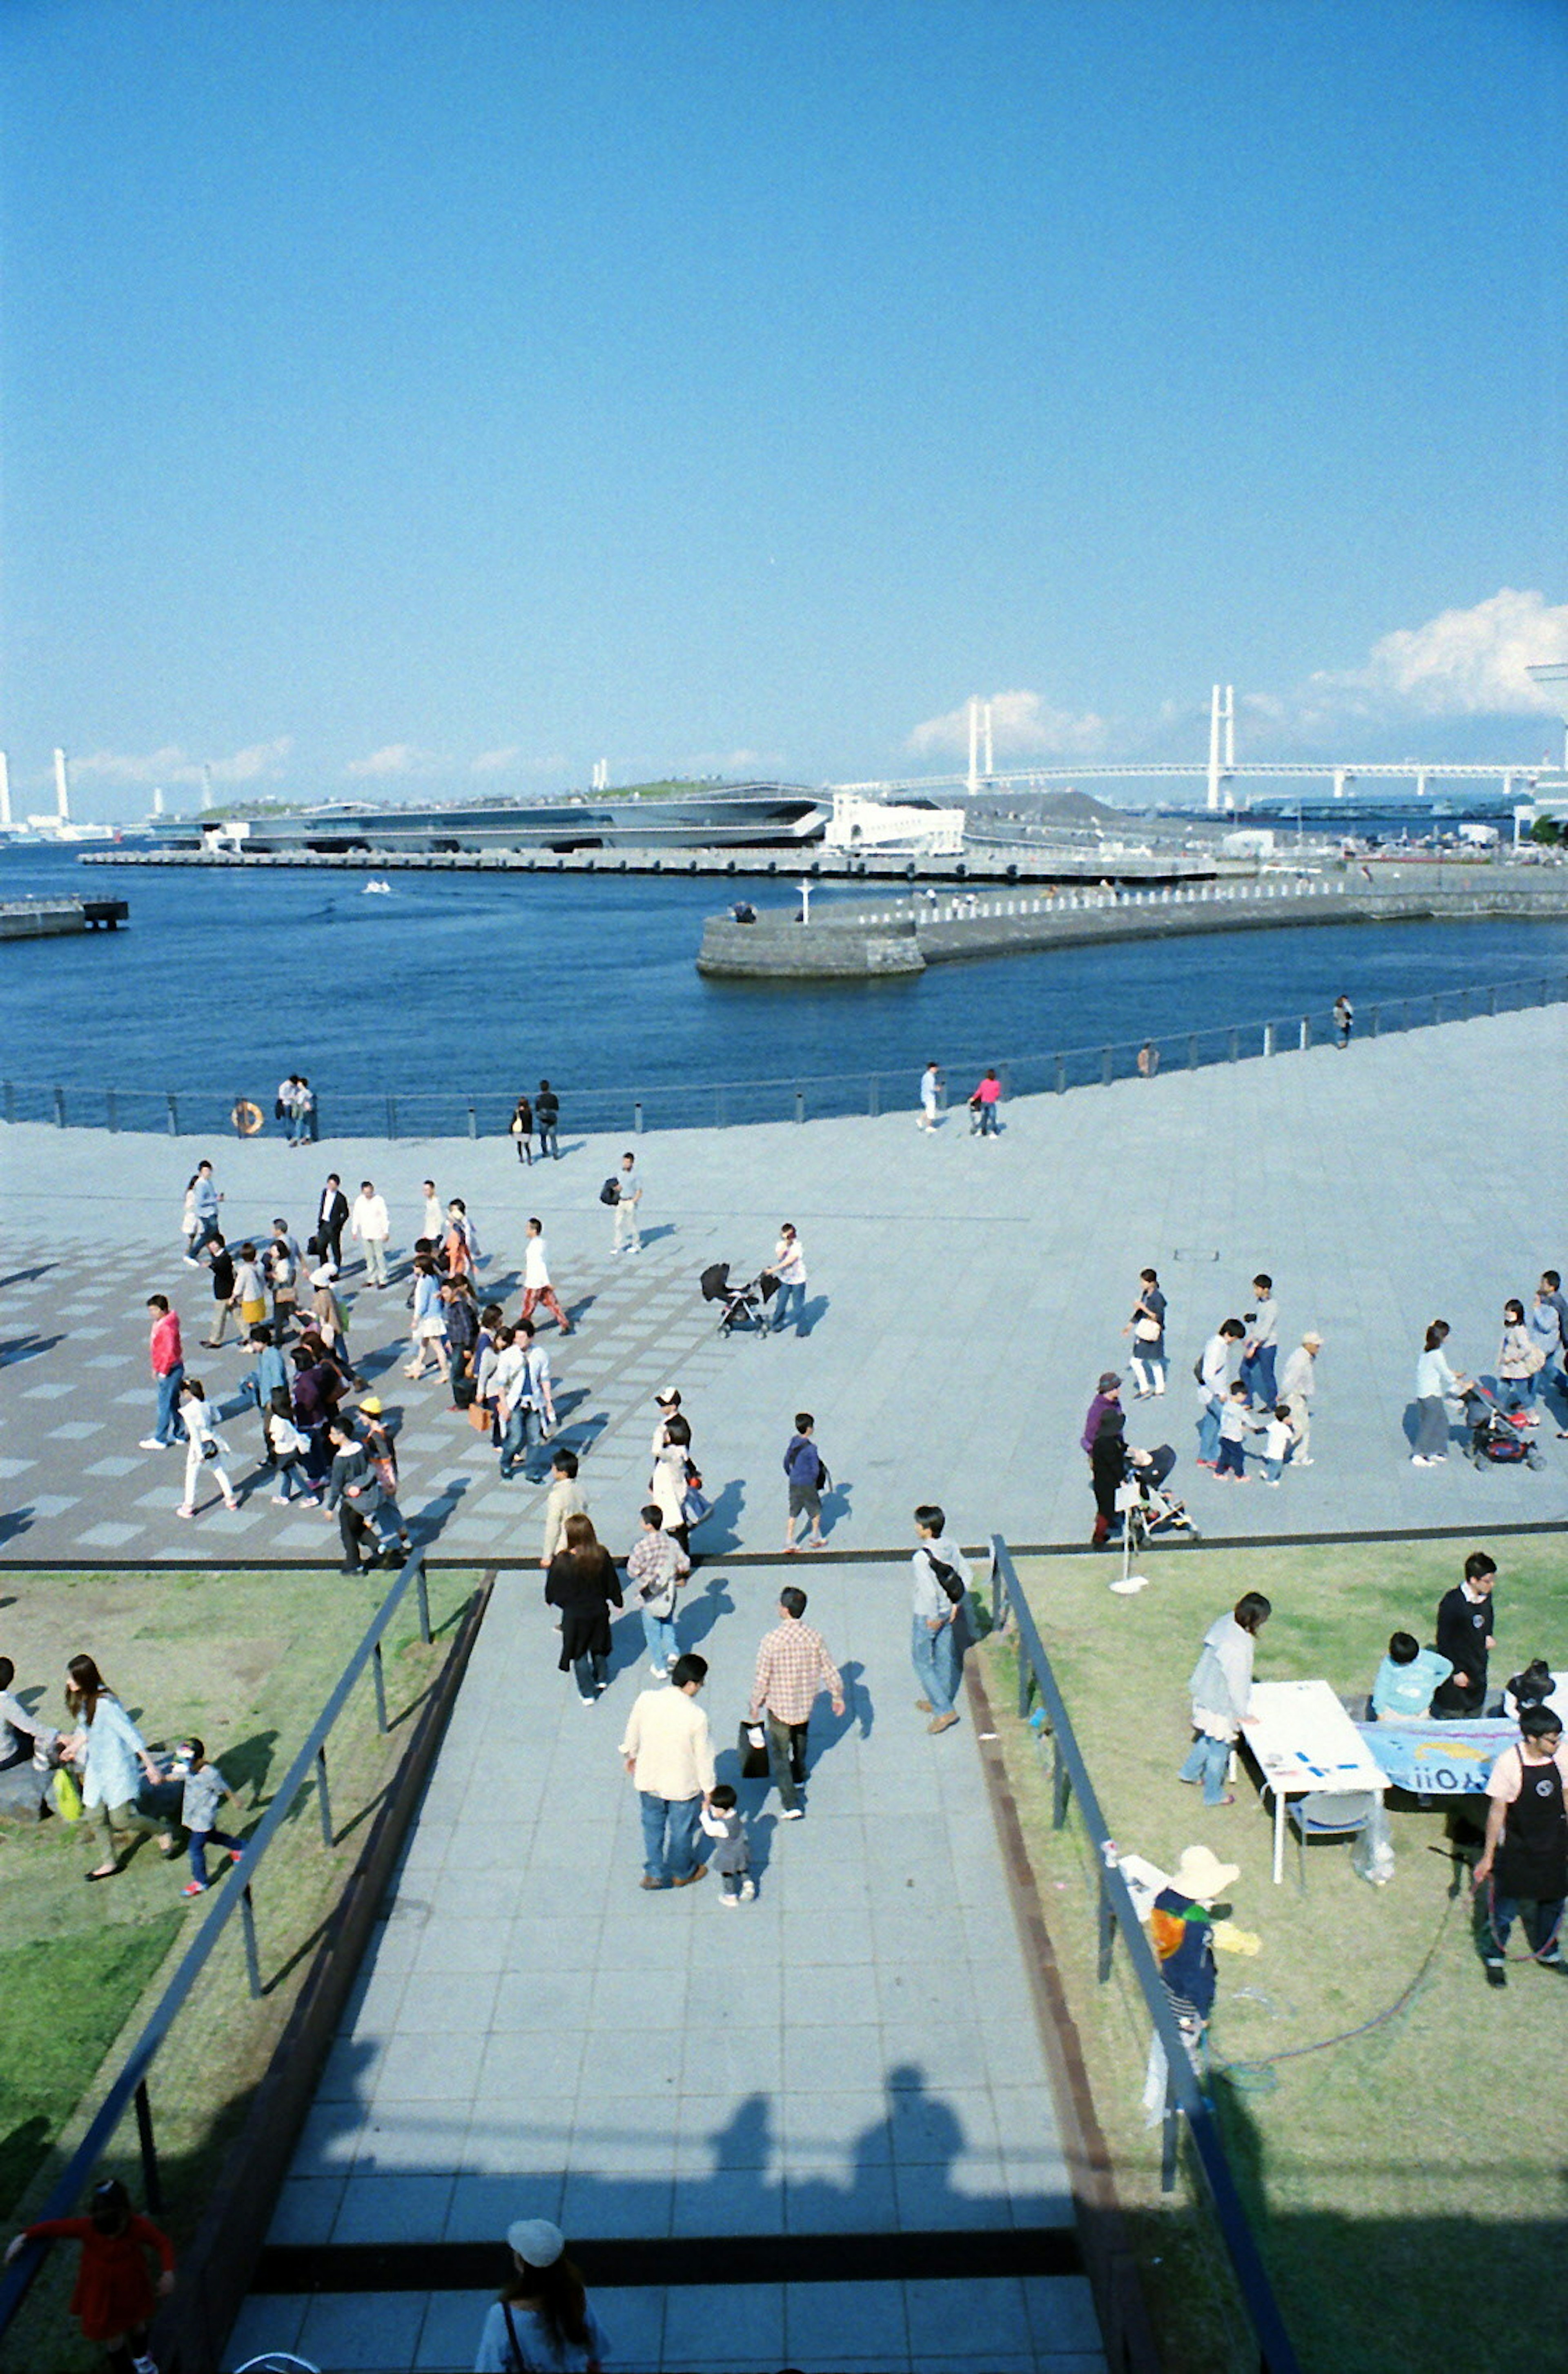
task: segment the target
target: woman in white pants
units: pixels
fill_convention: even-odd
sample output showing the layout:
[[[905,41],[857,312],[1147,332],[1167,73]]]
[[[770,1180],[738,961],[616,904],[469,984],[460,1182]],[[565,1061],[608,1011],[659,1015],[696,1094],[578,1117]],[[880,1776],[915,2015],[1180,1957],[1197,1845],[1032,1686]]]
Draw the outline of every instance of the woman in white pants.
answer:
[[[223,1460],[228,1448],[217,1432],[200,1380],[187,1377],[183,1386],[181,1414],[187,1439],[187,1445],[183,1498],[176,1513],[188,1520],[195,1514],[195,1486],[205,1465],[210,1465],[227,1508],[232,1511],[240,1506]]]

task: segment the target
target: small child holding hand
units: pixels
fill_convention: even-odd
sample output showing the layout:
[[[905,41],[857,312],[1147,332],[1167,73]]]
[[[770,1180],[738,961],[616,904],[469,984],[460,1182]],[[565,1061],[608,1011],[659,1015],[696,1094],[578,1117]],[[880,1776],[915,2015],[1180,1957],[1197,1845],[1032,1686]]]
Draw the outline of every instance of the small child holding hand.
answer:
[[[749,1848],[744,1825],[737,1807],[737,1793],[732,1785],[719,1784],[713,1788],[699,1815],[702,1833],[715,1843],[710,1860],[722,1883],[720,1903],[727,1908],[755,1898],[756,1889],[749,1871]]]
[[[206,1875],[206,1851],[209,1843],[229,1851],[234,1863],[242,1860],[243,1842],[213,1827],[217,1811],[224,1797],[238,1803],[219,1769],[206,1760],[204,1742],[195,1737],[180,1750],[185,1773],[181,1818],[188,1836],[188,1851],[192,1877],[181,1893],[189,1898],[204,1892],[211,1886]]]

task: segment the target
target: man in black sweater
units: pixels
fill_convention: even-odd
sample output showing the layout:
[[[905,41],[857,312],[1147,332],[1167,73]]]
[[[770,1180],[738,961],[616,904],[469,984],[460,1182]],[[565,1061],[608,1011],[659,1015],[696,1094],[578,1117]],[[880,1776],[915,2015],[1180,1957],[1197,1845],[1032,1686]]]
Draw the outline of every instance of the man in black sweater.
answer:
[[[1437,1612],[1435,1646],[1439,1653],[1449,1660],[1454,1671],[1437,1688],[1432,1703],[1432,1716],[1445,1719],[1478,1718],[1485,1712],[1489,1651],[1496,1644],[1490,1627],[1493,1619],[1491,1596],[1497,1570],[1496,1564],[1485,1552],[1476,1551],[1466,1558],[1463,1581],[1443,1596]]]

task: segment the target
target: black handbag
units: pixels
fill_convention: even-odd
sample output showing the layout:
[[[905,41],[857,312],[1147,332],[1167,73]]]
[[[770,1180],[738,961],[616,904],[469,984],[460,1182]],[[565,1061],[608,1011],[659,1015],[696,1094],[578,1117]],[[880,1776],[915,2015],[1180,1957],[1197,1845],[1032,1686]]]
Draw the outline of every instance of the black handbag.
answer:
[[[761,1721],[755,1723],[744,1718],[739,1726],[737,1743],[742,1780],[767,1779],[771,1773],[765,1730]]]

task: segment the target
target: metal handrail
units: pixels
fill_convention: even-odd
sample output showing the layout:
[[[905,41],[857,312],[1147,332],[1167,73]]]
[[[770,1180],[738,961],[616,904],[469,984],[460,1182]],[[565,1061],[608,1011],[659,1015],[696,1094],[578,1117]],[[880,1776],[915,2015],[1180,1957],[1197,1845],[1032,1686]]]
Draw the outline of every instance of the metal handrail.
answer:
[[[242,1922],[247,1973],[253,2000],[263,1995],[253,1889],[265,1855],[308,1780],[317,1779],[324,1843],[335,1845],[324,1745],[367,1665],[372,1669],[379,1729],[388,1731],[382,1639],[411,1590],[417,1594],[421,1640],[431,1643],[428,1585],[422,1552],[416,1552],[405,1565],[345,1668],[244,1851],[232,1880],[203,1922],[62,2175],[31,2224],[71,2214],[93,2166],[132,2105],[136,2110],[147,2208],[156,2215],[162,2206],[162,2190],[147,2081],[153,2064],[223,1933],[236,1914]],[[9,2330],[51,2245],[32,2243],[0,2276],[0,2339]]]
[[[1098,1863],[1099,1982],[1108,1981],[1118,1931],[1167,2065],[1161,2179],[1165,2191],[1174,2188],[1180,2129],[1185,2124],[1214,2217],[1260,2351],[1261,2374],[1300,2374],[1299,2364],[1232,2173],[1212,2106],[1198,2081],[1126,1882],[1056,1680],[1004,1539],[992,1536],[994,1617],[999,1629],[1005,1615],[1014,1626],[1019,1645],[1019,1717],[1028,1721],[1031,1696],[1037,1693],[1047,1711],[1053,1745],[1053,1826],[1062,1828],[1070,1795],[1075,1797]]]
[[[838,1116],[914,1106],[917,1066],[907,1065],[846,1074],[781,1075],[739,1081],[650,1083],[644,1086],[591,1087],[564,1080],[557,1085],[571,1133],[643,1134],[661,1109],[675,1115],[661,1126],[729,1126],[760,1120]],[[1101,1085],[1135,1075],[1141,1049],[1149,1044],[1163,1067],[1188,1069],[1307,1049],[1333,1030],[1331,1012],[1317,1011],[1216,1024],[1125,1040],[994,1057],[1005,1096],[1067,1092],[1070,1087]],[[56,1124],[217,1138],[231,1126],[236,1095],[216,1088],[93,1087],[0,1078],[0,1121],[41,1120]],[[466,1089],[327,1092],[324,1118],[333,1137],[495,1136],[507,1134],[514,1091]],[[1559,969],[1506,981],[1416,993],[1362,1005],[1355,1016],[1354,1043],[1397,1031],[1568,999],[1568,972]],[[138,1123],[129,1116],[138,1103],[150,1117]]]

